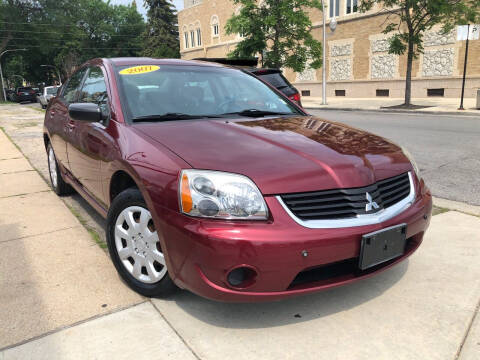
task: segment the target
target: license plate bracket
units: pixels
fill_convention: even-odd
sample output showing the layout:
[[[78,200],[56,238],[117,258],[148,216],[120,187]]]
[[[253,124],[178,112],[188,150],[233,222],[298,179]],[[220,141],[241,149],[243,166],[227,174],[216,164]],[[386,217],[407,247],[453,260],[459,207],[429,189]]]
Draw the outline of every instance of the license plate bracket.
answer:
[[[359,269],[364,270],[393,259],[404,254],[405,250],[406,242],[407,224],[401,224],[373,232],[362,236],[359,263]]]

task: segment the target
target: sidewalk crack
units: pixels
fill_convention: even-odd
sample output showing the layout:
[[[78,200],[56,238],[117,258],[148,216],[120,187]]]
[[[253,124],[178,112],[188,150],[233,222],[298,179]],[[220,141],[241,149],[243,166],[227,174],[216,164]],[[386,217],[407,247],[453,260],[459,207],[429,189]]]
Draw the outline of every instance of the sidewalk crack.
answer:
[[[28,235],[12,239],[4,240],[0,240],[0,244],[18,240],[22,240],[34,237],[50,234],[57,232],[63,231],[79,227],[83,226],[81,225],[78,225],[74,226],[58,229],[51,231],[36,234]]]
[[[456,354],[453,360],[457,360],[460,356],[466,341],[467,340],[474,322],[480,310],[480,298],[475,308],[474,313],[470,321],[468,326],[461,343]]]
[[[187,342],[173,326],[162,313],[157,307],[151,300],[149,300],[155,309],[168,325],[174,332],[184,344],[191,352],[194,356],[196,359],[201,360],[200,356],[199,356]]]

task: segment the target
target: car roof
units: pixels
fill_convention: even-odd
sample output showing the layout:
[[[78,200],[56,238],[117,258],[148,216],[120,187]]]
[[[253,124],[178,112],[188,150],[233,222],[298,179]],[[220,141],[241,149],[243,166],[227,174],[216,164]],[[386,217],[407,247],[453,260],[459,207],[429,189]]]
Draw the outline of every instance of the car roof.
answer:
[[[226,67],[220,64],[203,61],[188,60],[176,59],[160,59],[144,57],[125,57],[121,58],[111,58],[103,59],[104,62],[108,62],[116,66],[135,65],[140,65],[138,64],[147,65],[163,65],[192,66],[197,66],[214,67],[221,68]],[[95,59],[89,62],[94,62]]]

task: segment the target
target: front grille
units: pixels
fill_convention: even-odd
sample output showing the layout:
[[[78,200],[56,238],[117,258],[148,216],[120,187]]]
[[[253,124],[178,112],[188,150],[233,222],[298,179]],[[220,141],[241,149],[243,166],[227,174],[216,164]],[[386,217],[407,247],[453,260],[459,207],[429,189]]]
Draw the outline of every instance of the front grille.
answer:
[[[296,216],[302,220],[322,220],[346,218],[351,218],[360,215],[371,214],[387,208],[397,203],[407,197],[410,192],[410,182],[408,172],[400,175],[380,181],[369,186],[358,188],[340,189],[312,192],[281,195],[281,198],[290,211]]]

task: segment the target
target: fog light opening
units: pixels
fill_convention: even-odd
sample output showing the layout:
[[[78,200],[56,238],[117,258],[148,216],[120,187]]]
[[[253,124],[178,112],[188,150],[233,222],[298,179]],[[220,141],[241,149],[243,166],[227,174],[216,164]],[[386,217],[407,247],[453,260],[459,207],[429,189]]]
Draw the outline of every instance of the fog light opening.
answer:
[[[227,279],[228,285],[234,288],[246,288],[254,284],[257,276],[257,272],[253,268],[245,266],[240,266],[235,268],[228,273]]]

